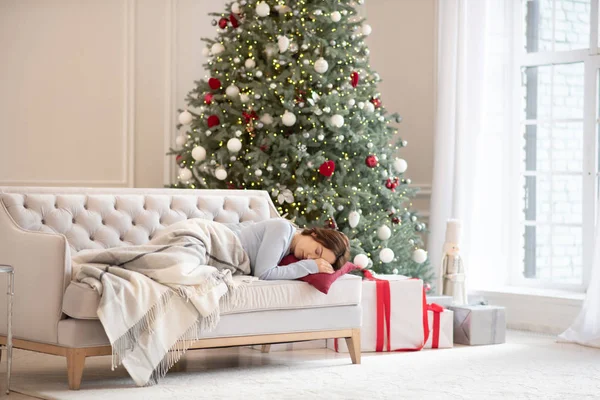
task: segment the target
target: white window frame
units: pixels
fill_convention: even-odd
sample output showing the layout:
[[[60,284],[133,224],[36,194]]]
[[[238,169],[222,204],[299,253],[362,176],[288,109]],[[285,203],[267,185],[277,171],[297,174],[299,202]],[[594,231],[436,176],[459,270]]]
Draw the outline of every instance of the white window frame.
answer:
[[[513,0],[519,2],[519,6],[514,8],[513,22],[514,76],[512,117],[511,154],[510,172],[514,179],[513,192],[517,195],[511,195],[511,206],[514,217],[510,229],[512,233],[511,248],[515,250],[511,255],[508,285],[585,292],[589,285],[594,253],[594,240],[597,209],[596,202],[598,190],[598,136],[599,132],[598,105],[598,76],[600,72],[599,31],[599,0],[591,0],[590,25],[590,40],[589,49],[552,52],[527,53],[525,47],[523,0]],[[583,269],[582,276],[582,285],[553,283],[537,279],[524,278],[523,273],[523,250],[521,240],[525,223],[522,212],[524,190],[521,186],[523,172],[521,154],[521,136],[525,125],[534,121],[522,121],[521,68],[555,64],[573,63],[574,62],[584,62],[584,72],[583,159],[582,193],[583,197],[582,212]],[[576,120],[556,120],[551,122],[571,122]],[[557,0],[553,0],[554,10]],[[537,120],[538,123],[543,123],[543,120]]]

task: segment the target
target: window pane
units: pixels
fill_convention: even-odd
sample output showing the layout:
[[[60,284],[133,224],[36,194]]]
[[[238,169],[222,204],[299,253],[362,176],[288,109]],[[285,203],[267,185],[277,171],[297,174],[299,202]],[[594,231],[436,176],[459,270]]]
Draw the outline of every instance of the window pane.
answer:
[[[546,196],[551,196],[552,206],[551,214],[553,223],[582,224],[582,176],[564,175],[553,175],[551,179],[551,193],[544,193],[541,189],[537,192],[539,197]]]
[[[524,100],[524,119],[531,120],[566,119],[583,119],[584,79],[584,63],[572,63],[570,64],[563,64],[523,68],[523,80],[524,84],[522,93]]]
[[[550,158],[551,136],[550,125],[546,124],[536,125],[538,124],[524,125],[525,135],[524,167],[525,171],[540,171],[549,172],[551,169]]]
[[[568,123],[556,123],[552,125],[552,148],[551,157],[552,171],[557,172],[583,172],[583,122],[570,122]]]
[[[524,92],[523,94],[525,101],[524,110],[525,114],[524,118],[528,120],[545,119],[549,119],[551,115],[551,88],[552,66],[541,66],[539,67],[528,67],[523,69]]]
[[[590,30],[591,0],[556,0],[554,35],[555,41],[555,51],[560,51],[589,48]]]
[[[573,63],[571,64],[562,64],[554,66],[553,75],[553,94],[554,98],[552,112],[553,119],[572,118],[583,118],[584,82],[584,63]]]
[[[583,247],[582,238],[582,227],[560,226],[554,226],[552,229],[552,276],[551,281],[558,283],[565,283],[578,284],[582,283],[582,251]]]
[[[589,48],[591,0],[525,0],[523,4],[523,10],[525,21],[525,44],[527,52],[563,51]]]
[[[531,52],[552,51],[552,26],[553,12],[552,8],[553,4],[553,0],[526,0],[524,3],[525,29],[525,42],[527,52]]]
[[[552,182],[549,175],[542,175],[538,176],[524,176],[524,191],[525,195],[524,200],[524,219],[528,221],[549,222],[551,219],[551,200]]]

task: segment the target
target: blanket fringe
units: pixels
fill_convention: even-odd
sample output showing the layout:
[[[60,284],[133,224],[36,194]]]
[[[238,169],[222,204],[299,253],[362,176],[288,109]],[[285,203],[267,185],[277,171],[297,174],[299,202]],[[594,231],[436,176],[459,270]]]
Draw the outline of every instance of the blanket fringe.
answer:
[[[208,284],[200,286],[180,286],[164,293],[156,304],[134,325],[124,334],[112,343],[112,369],[116,368],[134,347],[141,335],[146,332],[152,333],[155,320],[169,310],[169,304],[173,295],[178,295],[188,300],[193,295],[201,295],[206,293],[222,282],[227,285],[228,291],[220,298],[220,303],[226,302],[229,308],[237,307],[242,299],[241,290],[245,285],[236,284],[228,271],[216,271],[209,279]],[[185,353],[194,342],[198,340],[203,332],[210,332],[215,328],[220,320],[220,306],[207,316],[200,316],[175,343],[155,368],[146,386],[156,384]]]
[[[112,351],[112,361],[111,370],[114,370],[134,347],[140,336],[143,332],[148,332],[152,333],[155,320],[169,309],[168,305],[171,299],[174,294],[172,290],[167,290],[142,318],[120,337],[111,343]]]

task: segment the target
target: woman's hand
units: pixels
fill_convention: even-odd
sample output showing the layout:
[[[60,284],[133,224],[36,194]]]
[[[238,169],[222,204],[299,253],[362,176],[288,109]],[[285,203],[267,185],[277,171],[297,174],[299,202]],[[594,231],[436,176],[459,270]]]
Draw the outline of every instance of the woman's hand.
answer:
[[[316,262],[318,267],[318,271],[321,273],[325,273],[330,274],[334,273],[334,270],[330,263],[326,261],[326,260],[322,258],[315,259],[315,263]]]

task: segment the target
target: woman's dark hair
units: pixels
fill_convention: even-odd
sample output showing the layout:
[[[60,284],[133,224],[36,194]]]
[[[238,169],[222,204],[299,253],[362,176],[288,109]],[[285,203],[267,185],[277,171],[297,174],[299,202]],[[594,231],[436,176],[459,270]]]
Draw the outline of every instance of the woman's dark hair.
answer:
[[[332,264],[333,270],[338,270],[350,259],[350,251],[349,240],[345,234],[339,231],[330,228],[315,227],[311,228],[302,229],[301,234],[306,236],[313,235],[315,240],[333,252],[336,258],[335,262]]]

